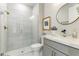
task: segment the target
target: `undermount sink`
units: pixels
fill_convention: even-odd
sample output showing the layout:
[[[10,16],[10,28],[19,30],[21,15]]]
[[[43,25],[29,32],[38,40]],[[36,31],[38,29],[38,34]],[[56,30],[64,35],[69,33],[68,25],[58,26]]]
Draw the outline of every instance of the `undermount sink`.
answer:
[[[54,31],[51,32],[47,34],[57,37],[62,37],[59,35],[60,34]]]
[[[67,36],[60,35],[60,34],[56,32],[51,32],[53,33],[49,33],[47,34],[54,36],[52,37],[62,38],[70,40],[75,40],[79,41],[79,39],[78,38],[74,38],[71,36],[69,36],[65,35]]]

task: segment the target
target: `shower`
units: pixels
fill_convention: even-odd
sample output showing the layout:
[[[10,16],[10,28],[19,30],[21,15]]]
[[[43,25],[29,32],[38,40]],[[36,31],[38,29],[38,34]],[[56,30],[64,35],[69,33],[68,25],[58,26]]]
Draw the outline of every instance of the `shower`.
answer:
[[[4,12],[0,12],[0,15],[3,15],[1,16],[2,20],[1,20],[2,21],[1,24],[2,24],[2,29],[1,30],[3,31],[1,33],[2,36],[1,36],[2,37],[0,41],[1,41],[1,43],[0,46],[2,46],[0,48],[1,51],[0,53],[3,53],[9,51],[15,50],[20,48],[24,48],[25,47],[31,46],[31,45],[39,42],[39,28],[38,28],[39,27],[39,22],[38,21],[39,20],[39,12],[38,12],[39,4],[35,4],[35,3],[34,4],[33,3],[31,4],[31,3],[26,3],[26,4],[25,3],[23,4],[23,3],[7,3],[7,4],[4,4],[2,5],[2,8],[4,10]],[[6,29],[6,30],[2,30],[2,29]],[[5,5],[3,6],[3,5]],[[3,20],[4,19],[4,20]]]

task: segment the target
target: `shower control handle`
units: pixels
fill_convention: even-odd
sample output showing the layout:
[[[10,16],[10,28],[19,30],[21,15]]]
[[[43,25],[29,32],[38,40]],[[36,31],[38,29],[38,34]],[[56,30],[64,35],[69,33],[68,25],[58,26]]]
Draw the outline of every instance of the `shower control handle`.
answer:
[[[5,31],[7,29],[9,28],[6,26],[4,26]]]

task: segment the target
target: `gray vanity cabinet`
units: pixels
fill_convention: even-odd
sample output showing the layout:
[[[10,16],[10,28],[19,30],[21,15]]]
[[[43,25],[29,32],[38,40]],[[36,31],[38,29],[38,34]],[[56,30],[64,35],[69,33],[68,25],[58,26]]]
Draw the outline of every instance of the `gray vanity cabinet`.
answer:
[[[43,55],[46,56],[79,56],[79,49],[74,48],[70,46],[68,46],[64,44],[59,43],[48,39],[44,38],[44,42],[43,51]]]
[[[79,49],[73,48],[70,47],[69,50],[69,55],[72,56],[79,56]]]
[[[50,41],[47,39],[45,39],[44,42],[43,51],[43,55],[46,56],[64,56],[68,55],[64,53],[59,50],[60,49],[61,49],[63,48],[53,42],[51,41]],[[52,44],[53,43],[53,46]],[[59,48],[59,49],[58,50],[58,48]],[[65,50],[64,49],[64,51],[65,51]]]
[[[52,50],[49,46],[45,45],[44,44],[43,51],[43,55],[46,56],[52,56],[53,55]]]
[[[64,56],[66,55],[58,51],[53,48],[48,46],[49,45],[44,45],[43,50],[43,56]]]

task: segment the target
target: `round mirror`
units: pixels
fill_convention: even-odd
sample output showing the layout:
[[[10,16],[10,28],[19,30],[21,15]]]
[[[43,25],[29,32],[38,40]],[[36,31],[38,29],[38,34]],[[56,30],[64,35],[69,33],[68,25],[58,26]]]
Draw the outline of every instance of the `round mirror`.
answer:
[[[67,3],[63,5],[58,11],[56,16],[58,23],[62,24],[63,25],[68,25],[73,23],[77,20],[79,19],[79,4],[77,3]]]

